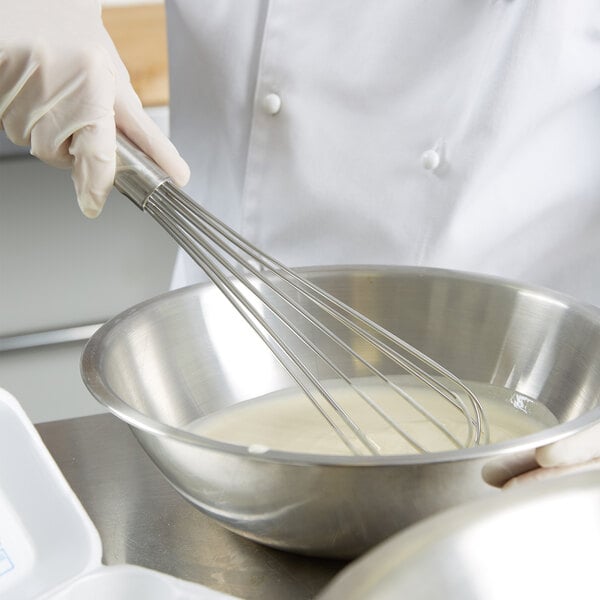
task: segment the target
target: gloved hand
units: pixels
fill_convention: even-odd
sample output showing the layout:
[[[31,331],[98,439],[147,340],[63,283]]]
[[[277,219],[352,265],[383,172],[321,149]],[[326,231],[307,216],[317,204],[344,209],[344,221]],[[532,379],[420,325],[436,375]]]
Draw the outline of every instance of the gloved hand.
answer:
[[[31,147],[31,154],[53,166],[72,169],[72,177],[81,211],[90,218],[100,213],[114,181],[116,137],[115,126],[165,170],[177,184],[184,185],[189,177],[189,169],[172,144],[143,110],[141,103],[130,83],[128,74],[102,22],[100,0],[19,0],[19,2],[0,1],[0,125],[14,144]]]
[[[509,487],[513,485],[593,469],[600,469],[600,424],[596,424],[576,434],[538,449],[535,455],[539,468],[530,471],[510,480],[504,487]]]

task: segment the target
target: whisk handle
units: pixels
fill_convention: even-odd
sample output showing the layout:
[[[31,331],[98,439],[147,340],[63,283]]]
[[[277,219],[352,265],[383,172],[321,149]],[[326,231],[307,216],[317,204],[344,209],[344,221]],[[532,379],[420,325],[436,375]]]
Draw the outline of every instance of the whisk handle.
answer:
[[[114,185],[116,189],[127,197],[142,211],[148,198],[161,184],[169,180],[169,176],[146,155],[136,147],[121,133],[117,133],[116,170]]]

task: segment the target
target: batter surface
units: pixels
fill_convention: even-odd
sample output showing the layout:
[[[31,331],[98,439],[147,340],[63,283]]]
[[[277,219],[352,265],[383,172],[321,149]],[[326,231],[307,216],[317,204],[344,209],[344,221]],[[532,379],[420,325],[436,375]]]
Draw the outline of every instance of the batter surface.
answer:
[[[239,403],[191,423],[186,429],[194,433],[217,440],[247,446],[250,452],[260,453],[272,449],[295,452],[337,455],[348,455],[352,453],[305,394],[300,389],[288,389]],[[557,424],[557,420],[543,404],[506,388],[484,384],[467,384],[481,402],[488,421],[491,443],[523,436]],[[357,387],[373,400],[407,433],[429,452],[451,450],[457,447],[429,419],[417,411],[401,396],[384,382],[367,379],[356,379]],[[340,381],[324,382],[329,393],[368,436],[381,454],[413,454],[419,452],[407,440],[382,418],[347,383]],[[464,444],[469,435],[467,419],[451,403],[429,387],[419,382],[402,380],[397,382],[408,395],[432,414],[455,436]],[[357,438],[322,397],[316,394],[323,408],[357,446],[361,446]],[[459,393],[460,398],[467,402],[465,393]]]

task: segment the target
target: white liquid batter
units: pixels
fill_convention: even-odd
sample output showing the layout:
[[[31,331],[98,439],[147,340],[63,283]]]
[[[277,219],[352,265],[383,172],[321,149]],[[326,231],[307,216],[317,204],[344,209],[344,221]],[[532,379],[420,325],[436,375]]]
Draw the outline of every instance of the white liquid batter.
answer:
[[[186,430],[212,439],[247,446],[250,452],[260,453],[272,449],[285,451],[335,455],[351,455],[348,448],[302,391],[295,389],[280,391],[240,403],[190,423]],[[491,443],[527,435],[556,424],[557,420],[544,405],[527,397],[501,387],[481,384],[468,384],[480,401],[488,421]],[[457,447],[425,417],[413,408],[385,383],[368,379],[358,380],[361,389],[429,452],[451,450]],[[345,383],[338,381],[326,382],[327,390],[369,437],[382,454],[413,454],[418,451],[377,414]],[[445,425],[462,442],[468,439],[468,425],[464,415],[438,394],[423,384],[404,380],[397,383]],[[323,401],[328,414],[341,423],[333,410]],[[361,447],[355,436],[342,424],[345,433]]]

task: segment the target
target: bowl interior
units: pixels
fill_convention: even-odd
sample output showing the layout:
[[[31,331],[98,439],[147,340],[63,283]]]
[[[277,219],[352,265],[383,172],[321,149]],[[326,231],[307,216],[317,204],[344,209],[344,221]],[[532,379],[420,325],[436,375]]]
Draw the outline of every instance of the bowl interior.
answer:
[[[463,380],[510,388],[543,403],[561,423],[574,419],[600,406],[600,311],[557,294],[504,281],[442,270],[411,268],[346,267],[306,270],[303,275],[431,357]],[[211,285],[199,285],[172,292],[138,305],[112,320],[96,334],[84,352],[82,373],[92,392],[110,407],[113,394],[144,416],[179,429],[200,418],[234,404],[294,385],[286,370],[219,291]],[[363,375],[363,367],[350,357],[345,359],[344,369],[354,376]],[[360,352],[363,348],[355,335],[340,328],[338,333]],[[340,353],[331,342],[319,341],[326,354]],[[263,293],[277,302],[277,297],[266,287]],[[314,360],[296,348],[305,361]],[[391,367],[381,364],[383,372]]]

